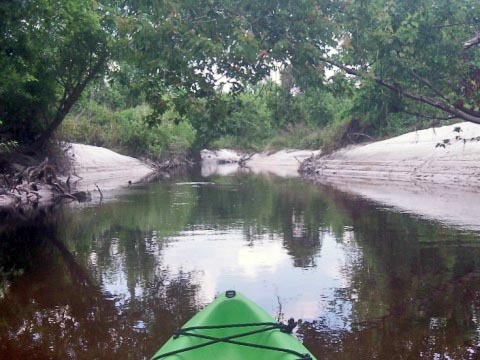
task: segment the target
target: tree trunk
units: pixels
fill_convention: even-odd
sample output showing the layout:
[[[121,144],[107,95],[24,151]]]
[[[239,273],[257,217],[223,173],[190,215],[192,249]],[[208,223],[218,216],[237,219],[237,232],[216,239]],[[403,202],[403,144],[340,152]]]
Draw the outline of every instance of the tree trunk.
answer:
[[[87,85],[97,76],[104,65],[107,57],[103,55],[98,61],[96,65],[91,70],[87,77],[76,85],[60,104],[57,113],[52,121],[30,147],[30,150],[36,151],[45,145],[45,144],[51,137],[54,132],[61,124],[81,95]]]

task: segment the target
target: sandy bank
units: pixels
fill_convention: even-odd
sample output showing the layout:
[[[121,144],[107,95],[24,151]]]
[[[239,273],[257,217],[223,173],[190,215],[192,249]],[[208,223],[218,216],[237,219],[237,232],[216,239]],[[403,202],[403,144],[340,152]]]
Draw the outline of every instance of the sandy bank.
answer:
[[[308,165],[307,169],[315,173],[316,177],[325,179],[329,181],[340,180],[380,180],[390,182],[408,182],[454,186],[463,186],[476,188],[480,187],[480,125],[469,123],[461,123],[454,125],[408,133],[394,138],[365,145],[353,146],[343,149],[321,158]]]
[[[209,150],[202,150],[201,154],[202,164],[202,175],[206,177],[214,175],[230,175],[239,172],[246,172],[258,174],[271,174],[283,177],[292,177],[299,176],[298,171],[300,164],[307,158],[318,155],[321,151],[303,150],[283,150],[272,153],[259,153],[252,156],[243,154],[234,150],[225,149],[215,151]]]
[[[21,210],[22,218],[26,218],[25,214],[29,211],[33,217],[39,208],[46,208],[64,199],[76,199],[80,201],[87,201],[92,197],[102,197],[106,199],[113,198],[113,190],[121,189],[144,179],[148,176],[154,174],[154,170],[144,163],[137,159],[119,154],[107,149],[99,147],[79,144],[70,144],[67,154],[72,160],[72,168],[69,182],[70,186],[66,184],[67,176],[56,176],[51,184],[44,181],[45,177],[26,180],[27,176],[23,176],[22,182],[11,189],[0,189],[0,211],[6,214],[17,214]],[[97,190],[97,185],[103,193],[101,195]],[[29,172],[28,178],[36,171]]]
[[[437,222],[446,226],[450,226],[469,231],[480,231],[480,191],[473,191],[460,187],[446,187],[439,185],[433,185],[406,183],[398,183],[389,184],[384,181],[352,181],[341,179],[334,181],[329,181],[325,179],[317,179],[316,182],[333,187],[340,191],[372,201],[383,207],[402,213],[408,213],[416,217]]]
[[[434,129],[429,129],[408,133],[394,138],[365,145],[353,146],[338,151],[305,164],[305,168],[309,173],[309,177],[319,183],[330,185],[344,192],[368,199],[388,208],[463,229],[480,231],[480,150],[480,125],[469,123],[461,123]]]
[[[77,186],[77,190],[87,190],[92,191],[96,188],[95,183],[99,186],[102,191],[108,191],[123,187],[128,186],[129,182],[134,183],[141,180],[153,172],[153,169],[141,161],[132,157],[121,155],[105,148],[80,144],[71,144],[71,148],[68,153],[73,158],[73,172],[79,179]]]

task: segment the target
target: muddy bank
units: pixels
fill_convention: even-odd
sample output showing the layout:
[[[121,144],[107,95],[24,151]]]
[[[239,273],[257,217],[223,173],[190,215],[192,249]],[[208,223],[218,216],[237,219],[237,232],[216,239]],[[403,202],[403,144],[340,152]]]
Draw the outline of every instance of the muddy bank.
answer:
[[[299,150],[289,149],[276,152],[252,154],[247,154],[228,149],[221,149],[216,151],[210,150],[202,150],[201,154],[202,166],[202,176],[208,177],[214,175],[230,175],[239,172],[248,172],[258,174],[271,174],[283,177],[294,177],[299,176],[298,171],[301,164],[306,159],[320,154],[320,150]]]
[[[394,138],[365,145],[352,146],[338,151],[310,162],[306,162],[302,168],[304,174],[328,181],[370,180],[401,183],[435,184],[473,188],[480,188],[480,125],[469,123],[458,124],[408,133]]]

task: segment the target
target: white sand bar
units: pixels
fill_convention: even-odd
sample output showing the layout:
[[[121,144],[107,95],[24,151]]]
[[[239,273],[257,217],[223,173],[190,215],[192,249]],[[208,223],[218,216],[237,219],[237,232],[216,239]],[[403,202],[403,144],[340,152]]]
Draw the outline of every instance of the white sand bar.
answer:
[[[314,178],[318,182],[331,185],[342,191],[368,199],[397,211],[409,213],[422,218],[438,221],[446,225],[458,227],[462,229],[480,231],[480,140],[480,125],[469,123],[462,123],[454,125],[408,133],[394,138],[365,145],[352,146],[318,159],[314,164],[315,174]],[[436,145],[441,142],[445,147]]]
[[[480,188],[480,125],[465,122],[463,123],[409,133],[386,140],[368,144],[348,147],[321,158],[314,164],[317,177],[329,179],[344,179],[382,180],[390,182],[409,182]],[[460,132],[454,131],[460,127]],[[436,146],[441,143],[446,146]]]
[[[127,156],[122,155],[108,149],[100,147],[80,144],[72,144],[68,154],[72,157],[74,165],[74,174],[78,176],[80,180],[77,185],[78,190],[87,190],[92,191],[96,189],[95,183],[99,186],[102,191],[108,191],[123,187],[128,186],[129,182],[134,183],[141,180],[154,171],[151,168],[140,160]]]
[[[320,150],[297,150],[291,149],[270,153],[260,153],[249,156],[230,149],[214,150],[202,150],[201,154],[202,162],[202,175],[207,177],[214,175],[219,175],[224,176],[234,174],[238,172],[247,172],[257,174],[269,174],[284,177],[295,177],[299,176],[298,171],[300,164],[306,159],[320,154]],[[242,158],[247,159],[242,166],[238,165]]]

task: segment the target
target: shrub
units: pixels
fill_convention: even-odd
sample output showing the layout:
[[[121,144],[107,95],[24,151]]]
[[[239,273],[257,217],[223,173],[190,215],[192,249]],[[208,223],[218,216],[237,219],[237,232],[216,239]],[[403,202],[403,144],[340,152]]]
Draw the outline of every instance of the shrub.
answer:
[[[190,123],[172,110],[168,111],[159,118],[152,122],[152,111],[148,106],[143,105],[118,111],[113,111],[94,102],[90,102],[86,109],[77,111],[66,119],[61,128],[61,138],[66,141],[75,142],[107,147],[125,154],[139,157],[143,156],[155,160],[172,156],[183,156],[187,154],[195,140],[195,131]]]

